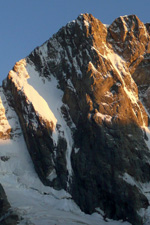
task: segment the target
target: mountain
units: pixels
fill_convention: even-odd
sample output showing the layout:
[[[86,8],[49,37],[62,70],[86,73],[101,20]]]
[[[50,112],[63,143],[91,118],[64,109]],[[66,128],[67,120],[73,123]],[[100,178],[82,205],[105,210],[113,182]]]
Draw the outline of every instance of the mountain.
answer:
[[[149,119],[150,107],[149,103],[150,89],[149,69],[150,65],[150,24],[144,24],[134,15],[119,17],[109,26],[104,25],[90,14],[82,14],[74,21],[67,24],[41,46],[36,48],[29,56],[17,62],[4,81],[1,90],[1,110],[0,135],[2,147],[0,151],[2,163],[0,181],[13,208],[17,207],[17,213],[21,215],[19,200],[12,198],[14,192],[24,203],[29,196],[35,196],[40,202],[44,199],[35,195],[35,191],[43,195],[48,207],[50,207],[54,214],[59,215],[58,211],[53,211],[49,201],[56,202],[57,194],[65,190],[59,200],[65,199],[67,206],[63,205],[66,210],[77,211],[80,223],[91,224],[105,224],[105,220],[112,224],[114,223],[108,219],[128,221],[123,224],[145,225],[150,223],[149,191],[150,177],[150,142]],[[33,220],[29,223],[49,224],[38,217],[38,221]],[[67,220],[57,224],[78,224],[76,217],[75,222]],[[92,214],[91,216],[85,215],[84,219],[80,209],[87,214]],[[53,187],[56,191],[52,200],[49,196],[54,192]],[[27,219],[29,211],[26,207],[25,213]],[[49,216],[48,221],[52,221]]]

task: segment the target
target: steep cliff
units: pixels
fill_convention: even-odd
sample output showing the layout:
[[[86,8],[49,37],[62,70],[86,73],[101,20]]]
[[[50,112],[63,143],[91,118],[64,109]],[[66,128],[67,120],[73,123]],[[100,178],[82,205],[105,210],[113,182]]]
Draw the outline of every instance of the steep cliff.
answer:
[[[63,188],[71,194],[74,200],[84,212],[91,214],[99,209],[104,210],[104,217],[127,220],[134,225],[143,224],[149,218],[140,212],[149,212],[149,199],[143,186],[150,181],[150,159],[148,125],[148,115],[146,111],[150,111],[149,100],[149,50],[149,26],[144,24],[134,15],[117,18],[108,28],[90,14],[82,14],[74,21],[62,28],[40,47],[36,48],[28,57],[19,61],[9,73],[7,79],[2,83],[8,100],[18,115],[28,149],[39,177],[45,185],[51,186],[58,190]]]
[[[3,151],[3,145],[4,141],[6,144],[8,140],[13,137],[15,138],[14,135],[14,131],[11,127],[12,123],[9,124],[6,114],[9,114],[5,111],[7,111],[6,106],[5,108],[3,101],[6,104],[7,101],[3,93],[3,90],[0,86],[0,151],[1,149],[0,158],[0,199],[0,224],[5,225],[5,224],[10,225],[14,224],[14,225],[18,224],[19,218],[15,212],[11,208],[11,207],[10,203],[9,203],[5,192],[1,184],[2,182],[1,178],[5,175],[3,172],[2,165],[6,163],[8,163],[7,162],[9,158],[6,155],[5,157],[6,152]],[[18,135],[17,129],[15,132],[15,135]]]

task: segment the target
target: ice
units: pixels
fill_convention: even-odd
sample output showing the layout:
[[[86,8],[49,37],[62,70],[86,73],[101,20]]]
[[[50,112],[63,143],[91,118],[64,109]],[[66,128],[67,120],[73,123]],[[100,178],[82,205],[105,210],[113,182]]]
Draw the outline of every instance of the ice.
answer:
[[[66,153],[67,169],[71,178],[72,173],[71,158],[70,160],[73,144],[72,133],[70,129],[67,125],[66,121],[65,121],[61,112],[61,108],[63,104],[62,100],[63,94],[63,92],[59,89],[58,88],[58,82],[55,77],[51,74],[51,76],[50,80],[40,77],[38,73],[33,65],[27,64],[26,68],[30,76],[30,79],[28,79],[28,83],[32,86],[47,103],[49,107],[55,116],[57,122],[60,126],[59,132],[58,129],[54,131],[52,136],[55,143],[57,144],[58,138],[58,136],[62,134],[63,132],[63,136],[67,142],[67,151]],[[45,82],[43,82],[43,79],[45,79]],[[73,89],[73,84],[72,87]]]
[[[20,223],[20,225],[30,224],[39,225],[74,225],[80,224],[93,225],[129,225],[128,222],[110,220],[106,218],[107,222],[103,219],[103,213],[101,209],[97,208],[96,211],[99,212],[91,215],[87,215],[81,211],[77,205],[74,202],[69,194],[63,190],[57,191],[52,188],[44,186],[39,179],[35,171],[31,158],[30,158],[18,120],[17,115],[7,104],[3,94],[2,101],[3,109],[7,126],[14,130],[14,135],[12,139],[2,140],[0,142],[0,182],[3,186],[5,190],[13,210],[17,212],[23,219]],[[53,140],[57,145],[58,137],[62,133],[67,142],[67,152],[66,152],[67,168],[71,178],[72,172],[71,159],[70,159],[73,146],[73,142],[71,129],[68,126],[61,112],[63,92],[58,87],[58,83],[55,77],[50,73],[48,79],[41,77],[32,63],[26,65],[26,61],[23,60],[18,63],[14,69],[15,71],[10,72],[9,76],[11,76],[19,91],[24,92],[30,102],[32,102],[36,112],[43,118],[51,122],[52,121],[54,125]],[[54,37],[51,43],[57,52],[57,59],[56,64],[60,63],[60,55],[61,47]],[[47,43],[38,49],[41,53],[41,60],[43,64],[47,55]],[[77,63],[77,59],[75,57],[73,61],[77,74],[81,77],[82,73]],[[121,178],[132,185],[134,181],[130,175],[126,174]],[[57,175],[55,169],[49,174],[48,178],[52,181]],[[102,119],[111,121],[111,116],[97,113]],[[74,89],[71,80],[68,80],[68,84],[73,91]],[[76,154],[80,151],[79,147],[74,149]],[[93,70],[97,72],[96,68],[91,64]],[[59,130],[56,128],[58,123],[60,126]],[[35,129],[37,128],[37,124],[34,120],[35,125]],[[117,69],[115,63],[112,65]],[[110,96],[111,92],[106,94]],[[75,127],[73,122],[71,126]],[[82,24],[78,25],[82,28]],[[3,162],[2,158],[6,158]],[[8,111],[6,114],[6,107]],[[19,134],[17,133],[19,128]]]
[[[14,67],[14,71],[10,71],[9,75],[16,86],[18,91],[23,92],[27,99],[33,106],[37,115],[43,119],[41,120],[48,122],[53,131],[52,137],[55,144],[57,145],[58,138],[62,133],[67,143],[66,159],[67,163],[67,168],[69,175],[68,179],[70,179],[72,174],[71,157],[72,148],[73,144],[72,133],[70,129],[67,125],[66,121],[65,121],[61,112],[61,108],[63,104],[62,101],[63,92],[58,88],[58,83],[55,77],[51,75],[51,80],[41,77],[39,73],[38,73],[33,65],[26,65],[26,60],[24,59],[18,62]],[[35,120],[33,123],[36,130],[37,124]],[[56,124],[59,124],[60,126],[59,130],[56,129]],[[43,48],[45,52],[45,48],[43,47]],[[28,118],[25,119],[28,121]],[[72,87],[73,89],[73,84]]]
[[[9,124],[12,119],[14,120],[13,125],[14,130],[16,127],[20,129],[20,135],[14,138],[0,141],[0,182],[3,186],[13,211],[17,213],[22,219],[19,224],[22,225],[30,224],[33,225],[56,225],[75,225],[79,224],[96,225],[115,225],[116,223],[119,225],[129,225],[129,223],[116,222],[110,220],[106,223],[103,219],[102,216],[96,213],[89,215],[84,214],[74,202],[69,194],[63,190],[57,191],[52,188],[43,185],[39,179],[34,169],[32,161],[30,157],[22,134],[21,127],[16,123],[18,120],[17,116],[13,110],[9,107],[3,96],[2,101],[3,107],[8,109],[7,116],[4,111],[4,116],[6,116]],[[5,157],[6,161],[2,160],[1,156]],[[56,173],[53,171],[53,175]]]
[[[39,179],[34,169],[33,164],[28,152],[21,129],[19,125],[17,116],[16,114],[7,103],[7,102],[1,89],[0,95],[1,93],[2,104],[5,109],[7,109],[7,116],[3,110],[4,115],[7,119],[8,125],[13,124],[13,129],[17,132],[16,128],[20,129],[20,135],[14,136],[13,138],[5,140],[0,140],[0,182],[4,188],[9,201],[12,207],[12,210],[19,214],[24,219],[19,224],[34,224],[39,225],[43,224],[45,225],[54,224],[67,225],[80,223],[98,225],[99,223],[99,219],[102,220],[102,218],[97,215],[93,215],[89,216],[80,211],[79,207],[72,201],[71,197],[68,193],[63,190],[57,191],[49,187],[44,186]],[[2,161],[2,157],[6,159]],[[53,175],[55,175],[55,171],[53,171]]]

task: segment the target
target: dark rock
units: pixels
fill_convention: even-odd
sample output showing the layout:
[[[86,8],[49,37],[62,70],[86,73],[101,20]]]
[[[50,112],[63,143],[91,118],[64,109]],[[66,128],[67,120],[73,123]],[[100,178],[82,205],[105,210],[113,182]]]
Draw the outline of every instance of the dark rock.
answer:
[[[18,215],[17,215],[12,212],[11,213],[10,206],[10,205],[7,199],[6,195],[2,186],[0,184],[0,224],[3,225],[13,225],[11,224],[15,225],[18,224],[19,220],[19,219]]]
[[[68,179],[69,173],[67,169],[66,155],[67,149],[67,141],[60,131],[57,145],[53,140],[52,135],[54,131],[54,124],[44,120],[36,111],[33,106],[33,102],[30,102],[22,88],[18,90],[18,86],[13,80],[13,72],[10,72],[3,86],[10,101],[18,114],[28,148],[36,170],[40,178],[44,184],[52,186],[57,189],[63,188],[71,193],[73,198],[83,211],[87,213],[94,213],[99,206],[104,212],[105,216],[115,219],[121,219],[129,221],[134,225],[139,225],[143,224],[143,220],[137,212],[142,208],[146,209],[149,205],[147,198],[141,191],[136,183],[140,182],[142,183],[150,181],[150,166],[146,159],[150,159],[150,153],[145,142],[146,138],[145,133],[141,127],[148,125],[148,116],[143,106],[138,97],[139,94],[137,85],[146,85],[146,91],[145,104],[149,102],[149,78],[147,79],[149,72],[149,34],[144,24],[135,15],[120,17],[115,20],[108,28],[90,14],[79,15],[76,21],[68,24],[44,44],[48,49],[47,56],[41,60],[41,48],[39,47],[32,52],[26,59],[27,64],[34,65],[36,70],[41,77],[51,80],[51,74],[58,80],[59,87],[63,92],[61,112],[63,118],[70,129],[74,142],[72,149],[71,159],[72,167],[72,179]],[[125,174],[131,177],[135,183],[134,186],[125,179]],[[21,72],[18,68],[19,63],[14,66],[13,71],[22,76]],[[55,171],[57,176],[50,180],[49,175]],[[56,124],[56,128],[59,133],[60,130],[60,124]],[[73,122],[76,128],[70,127]],[[144,65],[148,68],[145,70]],[[34,124],[36,121],[37,127]]]

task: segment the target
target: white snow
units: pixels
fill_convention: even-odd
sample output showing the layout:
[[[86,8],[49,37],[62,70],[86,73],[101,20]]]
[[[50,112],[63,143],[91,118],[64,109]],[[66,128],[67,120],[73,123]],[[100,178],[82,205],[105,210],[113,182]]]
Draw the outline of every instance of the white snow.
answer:
[[[39,49],[41,54],[39,55],[43,55],[41,56],[45,59],[48,55],[47,42],[43,44]]]
[[[105,94],[106,97],[112,97],[113,96],[112,92],[107,91]]]
[[[102,118],[102,120],[105,120],[111,122],[112,118],[110,115],[99,113],[101,112],[97,112],[96,115],[97,116]]]
[[[80,148],[74,148],[75,154],[77,154],[79,152]]]
[[[125,173],[123,177],[121,178],[124,180],[128,183],[133,186],[136,186],[141,192],[142,193],[146,196],[149,202],[150,202],[150,181],[149,183],[145,183],[137,182],[133,177],[126,173]],[[141,208],[138,213],[139,213],[139,215],[143,217],[144,223],[143,221],[143,225],[149,225],[150,223],[150,205],[147,209]]]
[[[59,89],[58,88],[58,83],[55,77],[51,75],[51,80],[49,80],[45,78],[40,77],[34,66],[32,65],[27,64],[27,65],[26,69],[30,75],[30,79],[28,79],[28,83],[38,92],[47,103],[49,107],[55,116],[57,122],[60,126],[59,130],[55,129],[55,132],[53,132],[53,139],[56,145],[58,140],[59,135],[63,136],[67,142],[67,150],[66,154],[67,168],[69,175],[68,179],[70,179],[72,174],[72,170],[71,161],[70,157],[71,157],[72,148],[73,144],[72,133],[66,122],[63,117],[61,112],[61,108],[63,104],[62,101],[63,92]],[[72,87],[73,89],[73,84]]]
[[[109,106],[107,103],[103,102],[100,103],[104,106]]]
[[[30,77],[30,76],[27,72],[26,67],[25,69],[26,63],[25,59],[21,60],[17,63],[16,62],[15,68],[14,66],[15,71],[11,71],[10,70],[9,75],[16,86],[17,86],[19,92],[19,90],[20,90],[25,93],[26,96],[29,102],[31,102],[35,110],[35,111],[39,117],[42,117],[42,119],[49,122],[53,128],[54,131],[55,129],[57,121],[57,120],[52,112],[49,107],[47,103],[41,95],[39,95],[39,94],[27,81]]]
[[[148,183],[142,183],[137,181],[131,176],[127,173],[123,173],[125,174],[121,177],[119,178],[121,178],[125,181],[132,186],[136,186],[140,191],[140,192],[146,196],[149,202],[150,202],[150,182]],[[138,213],[143,219],[143,225],[149,225],[150,223],[150,205],[147,209],[143,208],[141,208],[138,212]]]
[[[76,93],[76,91],[70,79],[67,79],[67,83],[69,88],[75,93]]]
[[[142,127],[143,126],[145,126],[144,117],[140,107],[138,103],[138,96],[136,96],[136,93],[131,90],[128,89],[127,85],[126,85],[122,75],[122,73],[125,77],[126,75],[130,77],[131,81],[132,84],[134,82],[132,78],[130,73],[125,70],[125,62],[120,56],[115,53],[113,53],[109,52],[107,55],[108,58],[112,64],[113,68],[115,69],[118,74],[120,78],[120,81],[123,87],[125,92],[131,101],[133,105],[137,105],[136,106],[139,110],[140,114],[141,112],[141,116],[143,123]],[[136,116],[136,113],[135,114]]]
[[[52,188],[44,186],[39,179],[35,171],[24,140],[17,116],[15,112],[9,107],[1,89],[1,93],[0,91],[3,107],[5,108],[4,115],[7,119],[9,124],[14,131],[14,135],[12,139],[0,140],[0,182],[4,188],[9,201],[12,207],[12,210],[19,214],[24,219],[18,224],[23,225],[31,224],[38,225],[75,225],[79,224],[94,225],[122,225],[129,225],[129,223],[118,221],[107,220],[110,222],[105,222],[102,217],[96,213],[89,215],[84,214],[79,208],[72,200],[70,195],[63,190],[57,191]],[[7,160],[2,160],[2,157]],[[56,173],[53,171],[53,175]]]
[[[119,27],[115,27],[115,29],[113,31],[116,33],[120,33],[120,28]]]
[[[22,225],[28,224],[41,225],[74,225],[80,224],[93,225],[129,225],[129,223],[120,221],[115,221],[107,219],[107,223],[103,219],[103,213],[101,209],[96,208],[97,212],[91,215],[84,214],[72,200],[70,195],[63,190],[57,191],[49,187],[43,185],[36,174],[31,160],[26,147],[20,126],[19,126],[19,135],[13,136],[16,138],[0,141],[0,159],[4,156],[8,161],[0,160],[0,182],[3,185],[9,200],[14,210],[24,217],[24,220],[19,224]],[[57,144],[59,136],[63,136],[67,142],[67,147],[66,158],[69,175],[68,179],[71,179],[72,172],[71,159],[70,159],[73,146],[73,142],[71,130],[68,126],[61,112],[63,92],[58,87],[58,83],[55,77],[51,73],[48,79],[41,77],[32,64],[26,64],[26,60],[22,60],[16,64],[14,70],[9,74],[20,91],[24,92],[30,102],[33,103],[35,110],[42,118],[50,122],[53,122],[54,127],[53,138],[54,143]],[[131,100],[132,104],[136,104],[138,108],[137,97],[134,93],[128,90],[123,79],[122,74],[131,76],[125,69],[125,63],[123,59],[117,55],[108,51],[108,55],[101,56],[111,61],[113,67],[120,77],[121,84],[117,85],[123,85],[125,91]],[[131,185],[135,185],[146,193],[147,191],[150,199],[150,184],[138,184],[129,174],[125,173],[121,178]],[[14,131],[17,132],[18,128],[16,129],[18,122],[17,116],[9,109],[10,120],[9,118],[7,123],[5,119],[6,127],[13,127]],[[51,42],[57,53],[57,59],[55,63],[58,64],[61,58],[60,53],[62,48],[55,38]],[[44,64],[47,56],[47,43],[38,49],[39,50],[42,63]],[[82,73],[75,57],[73,57],[73,63],[79,77],[82,77]],[[111,121],[112,117],[98,112],[96,115],[100,117],[104,120]],[[52,180],[57,177],[55,169],[49,174],[48,179]],[[71,80],[68,80],[68,85],[75,93],[75,90]],[[98,72],[94,65],[90,62],[91,67],[94,72]],[[142,208],[139,213],[145,214],[149,212],[150,215],[150,209],[142,212]],[[80,148],[73,148],[76,154],[79,152]],[[108,91],[105,96],[111,97],[112,94]],[[78,21],[79,26],[82,30],[82,24]],[[8,108],[2,99],[3,103],[5,109]],[[96,51],[100,54],[99,51],[94,48],[92,49]],[[15,122],[12,123],[12,115]],[[60,125],[58,130],[56,124]],[[75,127],[73,123],[71,127]]]
[[[52,138],[53,136],[53,140],[57,145],[58,138],[60,135],[64,137],[67,142],[67,149],[66,154],[67,168],[69,175],[68,179],[71,179],[72,171],[71,161],[70,159],[72,150],[73,142],[70,129],[67,125],[61,113],[61,108],[63,104],[62,101],[63,92],[59,89],[58,88],[58,83],[56,79],[51,74],[51,80],[42,77],[41,78],[39,73],[38,73],[33,65],[26,65],[26,63],[25,59],[23,59],[18,62],[15,66],[15,73],[14,71],[10,71],[9,75],[16,86],[17,86],[18,90],[22,91],[25,95],[27,97],[28,101],[32,103],[34,108],[36,112],[44,121],[48,121],[53,131]],[[59,130],[56,129],[56,124],[59,124],[60,126]],[[35,129],[36,127],[36,120],[35,122]],[[45,48],[43,47],[43,48],[45,52]],[[73,89],[73,84],[72,87]]]
[[[82,78],[82,73],[80,69],[79,64],[78,65],[76,57],[73,57],[73,64],[75,68],[77,74],[79,78]]]
[[[107,56],[110,61],[111,62],[113,67],[119,75],[121,84],[123,86],[124,90],[130,99],[133,105],[134,105],[138,108],[141,113],[141,118],[143,118],[144,117],[142,112],[138,103],[138,96],[136,96],[136,93],[135,93],[130,90],[129,90],[124,81],[123,76],[130,76],[131,82],[132,84],[133,82],[133,80],[129,72],[126,72],[125,67],[125,63],[126,63],[121,57],[114,53],[111,53],[109,50]],[[144,183],[138,182],[131,176],[127,173],[124,173],[124,174],[121,178],[129,184],[133,186],[136,186],[147,198],[150,203],[150,182],[148,183]],[[140,209],[139,211],[139,215],[141,215],[144,219],[144,225],[149,225],[150,223],[150,207],[146,208],[148,209]],[[148,139],[149,140],[145,141],[150,151],[150,127],[146,127],[146,126],[143,119],[143,124],[141,127],[146,133]],[[109,96],[110,96],[110,93],[105,93]],[[133,135],[131,134],[127,135],[130,137]],[[136,114],[135,110],[132,111],[134,112],[136,116]],[[147,110],[145,109],[147,113],[148,114]],[[149,160],[149,162],[147,161],[149,164],[150,162]],[[138,150],[138,148],[135,149]]]
[[[88,29],[89,25],[89,22],[85,20],[84,19],[84,24]]]
[[[124,180],[129,184],[133,186],[137,186],[136,182],[133,177],[128,174],[129,173],[124,173],[123,177],[121,178]]]
[[[107,57],[106,56],[101,54],[98,49],[97,49],[93,46],[92,45],[91,50],[92,50],[96,51],[98,55],[99,55],[103,58],[107,59]]]
[[[47,178],[51,181],[53,181],[56,177],[57,179],[57,174],[55,169],[53,169]]]
[[[91,61],[90,60],[89,65],[94,72],[97,73],[98,73],[97,69],[95,67]]]
[[[103,25],[107,28],[109,28],[110,25],[109,24],[105,24]]]
[[[148,140],[145,141],[147,145],[147,146],[149,149],[150,151],[150,127],[143,126],[142,128],[146,134],[146,135],[148,139]],[[147,114],[149,115],[148,112]]]
[[[124,174],[121,178],[129,184],[133,186],[136,186],[147,198],[150,203],[150,182],[146,183],[142,183],[135,180],[134,177],[130,176],[128,173],[124,173]],[[147,225],[149,225],[150,223],[150,205],[147,209],[141,208],[143,209],[140,209],[138,213],[140,213],[138,214],[144,218],[144,223],[142,224]],[[146,133],[147,137],[148,137],[148,141],[146,141],[146,143],[150,151],[150,127],[142,127]],[[146,160],[145,158],[145,162],[150,163],[150,160],[147,158]],[[137,147],[136,149],[138,150]]]
[[[9,110],[7,109],[11,106],[8,106],[6,96],[5,98],[4,92],[1,86],[0,89],[0,132],[4,134],[4,138],[2,138],[2,139],[6,139],[11,136],[13,136],[13,138],[16,138],[19,134],[20,136],[20,127],[19,122],[16,118],[16,115],[13,109]],[[0,140],[0,141],[1,142],[3,140]],[[9,123],[8,121],[9,118]]]
[[[7,136],[7,133],[10,133],[11,127],[9,124],[5,115],[5,109],[2,103],[2,91],[0,90],[1,95],[0,98],[0,133],[4,134],[4,136]]]
[[[82,29],[82,22],[80,20],[76,20],[76,23],[79,25],[80,29],[81,31]]]

